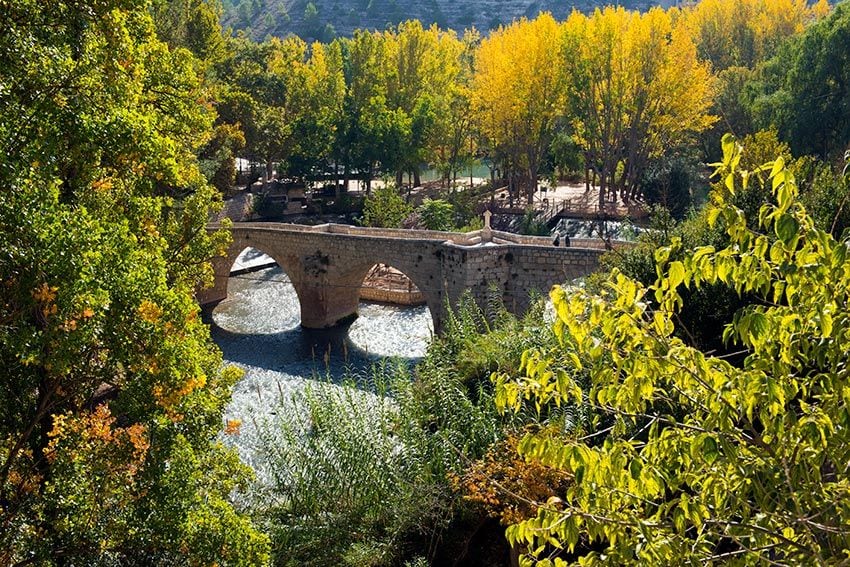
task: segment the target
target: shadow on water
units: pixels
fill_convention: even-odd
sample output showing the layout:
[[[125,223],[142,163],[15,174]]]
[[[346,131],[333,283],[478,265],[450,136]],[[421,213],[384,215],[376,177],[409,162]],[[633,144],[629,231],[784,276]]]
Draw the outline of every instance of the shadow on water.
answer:
[[[203,318],[210,326],[213,339],[222,351],[226,361],[240,365],[250,374],[255,370],[279,373],[282,379],[300,378],[307,379],[319,377],[336,381],[355,375],[367,374],[374,363],[388,357],[406,359],[413,363],[420,360],[431,337],[431,319],[426,307],[407,308],[363,302],[359,306],[360,317],[329,329],[313,330],[301,327],[299,301],[289,279],[280,267],[276,266],[247,274],[231,277],[228,286],[228,297],[212,309],[204,309]]]
[[[227,362],[281,373],[306,379],[330,377],[335,382],[353,374],[357,375],[368,371],[372,364],[384,357],[360,347],[350,339],[352,321],[327,329],[316,330],[304,328],[300,326],[274,333],[235,332],[224,329],[216,323],[210,309],[203,309],[203,320],[210,325],[212,338],[221,350]],[[412,365],[421,357],[399,357],[409,360]]]

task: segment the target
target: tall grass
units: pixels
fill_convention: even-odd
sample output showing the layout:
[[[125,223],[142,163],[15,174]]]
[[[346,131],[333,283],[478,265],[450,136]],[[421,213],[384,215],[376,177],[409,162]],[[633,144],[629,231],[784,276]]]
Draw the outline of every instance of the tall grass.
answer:
[[[425,359],[412,370],[406,362],[386,360],[374,366],[370,375],[338,384],[315,382],[280,401],[275,417],[259,428],[268,482],[256,487],[248,498],[257,518],[273,537],[275,565],[346,565],[367,566],[400,565],[406,558],[423,565],[433,558],[453,521],[470,509],[450,487],[449,473],[459,474],[516,424],[507,422],[495,412],[489,374],[515,362],[524,348],[534,344],[545,348],[553,339],[540,310],[523,323],[491,305],[487,317],[468,297],[448,319],[446,332],[431,345]]]

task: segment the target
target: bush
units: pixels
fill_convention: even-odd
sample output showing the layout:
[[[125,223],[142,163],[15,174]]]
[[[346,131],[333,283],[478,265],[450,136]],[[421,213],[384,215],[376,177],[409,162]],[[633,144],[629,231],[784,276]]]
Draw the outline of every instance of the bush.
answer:
[[[404,220],[410,215],[413,210],[412,206],[405,202],[403,198],[398,194],[397,190],[389,185],[385,185],[374,190],[365,200],[363,210],[363,225],[371,227],[399,228]]]
[[[543,565],[552,565],[551,557],[540,557],[540,551],[568,549],[571,560],[586,565],[690,564],[783,565],[842,564],[850,537],[846,462],[850,461],[847,354],[850,323],[846,310],[850,286],[848,246],[816,227],[797,197],[797,184],[782,160],[767,164],[775,203],[763,205],[754,231],[731,197],[749,174],[736,169],[739,154],[734,139],[724,138],[723,183],[714,193],[707,217],[727,232],[727,246],[683,250],[680,240],[656,251],[657,282],[648,288],[616,271],[609,276],[606,295],[556,289],[551,294],[558,315],[554,330],[573,363],[565,368],[541,352],[525,352],[520,378],[499,377],[497,404],[515,410],[527,396],[541,404],[591,404],[596,413],[613,417],[613,426],[584,436],[543,434],[528,436],[519,444],[520,455],[562,469],[576,480],[563,498],[540,510],[537,517],[507,529],[508,540],[528,550]],[[740,365],[686,345],[673,334],[684,289],[721,282],[758,298],[731,317],[723,337],[748,353]],[[589,371],[592,385],[589,393],[572,379],[575,371]]]
[[[468,295],[449,316],[444,335],[434,340],[425,358],[412,372],[404,362],[386,362],[375,366],[370,378],[343,384],[314,383],[282,402],[275,418],[260,428],[264,460],[259,470],[268,470],[266,484],[256,486],[249,498],[256,515],[272,538],[276,565],[397,565],[408,559],[413,565],[477,552],[468,548],[472,537],[487,520],[488,511],[463,498],[457,479],[465,478],[483,488],[481,475],[468,476],[467,468],[486,466],[481,460],[508,431],[515,431],[527,421],[537,421],[539,414],[533,411],[501,419],[496,413],[489,376],[493,371],[517,370],[515,361],[522,349],[534,346],[554,349],[557,344],[540,308],[522,322],[494,303],[487,318]],[[506,545],[499,535],[486,541],[487,553]]]
[[[434,199],[426,198],[422,204],[416,210],[422,224],[427,230],[450,231],[455,228],[455,219],[456,215],[454,207],[451,203],[441,199]]]
[[[695,198],[694,191],[700,181],[699,163],[697,157],[684,152],[673,152],[652,162],[644,172],[641,181],[641,189],[648,203],[664,206],[676,220],[682,220],[690,209],[695,206]]]

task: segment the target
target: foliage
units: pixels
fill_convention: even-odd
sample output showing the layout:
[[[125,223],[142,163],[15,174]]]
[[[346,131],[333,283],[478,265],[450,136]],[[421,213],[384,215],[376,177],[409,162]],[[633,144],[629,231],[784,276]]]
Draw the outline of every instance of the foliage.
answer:
[[[377,396],[358,390],[353,384],[341,386],[321,384],[307,387],[279,407],[277,423],[271,424],[263,439],[263,446],[268,447],[272,481],[267,490],[260,489],[255,498],[257,507],[273,538],[276,565],[389,565],[395,557],[404,553],[402,542],[413,531],[439,528],[443,511],[439,490],[430,477],[418,433],[407,430],[396,403],[382,392]],[[378,376],[379,380],[409,381],[406,367],[389,368],[388,376]],[[271,507],[263,502],[276,502]]]
[[[817,226],[830,232],[836,240],[841,237],[846,229],[850,227],[850,186],[847,176],[834,171],[830,165],[821,163],[814,163],[806,181],[805,190],[801,196],[801,200],[811,214]]]
[[[752,104],[756,119],[763,128],[771,126],[778,128],[783,139],[787,141],[796,155],[814,154],[824,159],[834,158],[844,151],[850,139],[850,114],[845,103],[848,97],[848,84],[850,80],[850,6],[840,2],[830,15],[806,29],[805,33],[790,40],[781,52],[765,66],[756,97]]]
[[[376,189],[365,199],[363,210],[363,226],[391,228],[399,228],[403,220],[413,212],[413,207],[406,202],[399,194],[397,190],[387,183]]]
[[[505,439],[491,446],[483,458],[473,463],[463,471],[462,476],[451,476],[453,488],[462,493],[464,499],[482,506],[490,516],[499,518],[504,525],[516,523],[536,517],[541,504],[565,491],[570,479],[569,475],[555,468],[545,466],[535,459],[527,460],[517,453],[517,447],[520,440],[519,436],[512,434]]]
[[[709,127],[716,120],[708,114],[712,82],[708,66],[697,59],[696,48],[686,28],[669,13],[655,7],[644,14],[608,7],[589,16],[574,12],[564,24],[565,35],[562,61],[567,87],[567,114],[573,125],[576,140],[584,151],[587,167],[593,169],[600,177],[599,203],[602,207],[609,191],[619,191],[624,200],[638,197],[640,187],[637,182],[650,159],[659,156],[663,150],[686,143],[691,135]]]
[[[520,186],[526,191],[529,204],[537,187],[538,172],[555,130],[563,98],[564,78],[560,71],[562,64],[559,49],[561,38],[561,26],[548,14],[543,14],[532,20],[523,19],[495,32],[481,42],[476,54],[476,71],[473,78],[472,103],[480,129],[508,172],[521,176]],[[512,195],[518,187],[511,183]]]
[[[548,236],[550,231],[544,222],[538,219],[537,211],[532,208],[527,208],[523,214],[519,221],[519,230],[520,234],[538,236]]]
[[[211,139],[200,152],[200,167],[206,178],[224,195],[228,194],[236,182],[236,164],[235,159],[239,153],[246,145],[244,134],[236,125],[228,124],[220,124],[215,129]]]
[[[226,243],[224,236],[204,230],[216,196],[199,172],[195,154],[210,134],[214,114],[201,102],[207,93],[196,71],[201,67],[186,49],[173,49],[158,40],[145,2],[114,0],[87,3],[20,1],[0,5],[0,83],[4,84],[0,104],[0,281],[0,358],[5,372],[0,388],[0,562],[4,564],[133,564],[176,563],[263,564],[269,543],[228,501],[231,491],[248,480],[249,470],[215,441],[224,405],[239,372],[224,368],[194,301],[195,290],[212,280],[208,259]]]
[[[423,202],[416,210],[425,228],[431,230],[452,231],[455,227],[455,211],[452,204],[442,199],[431,199],[427,198]]]
[[[448,480],[451,470],[459,474],[467,460],[479,457],[499,435],[497,418],[491,399],[482,393],[480,400],[458,381],[443,348],[434,345],[411,377],[409,366],[397,361],[374,367],[370,380],[338,386],[327,384],[312,385],[282,404],[274,421],[265,426],[265,460],[270,472],[268,485],[255,488],[252,506],[272,536],[276,565],[326,565],[330,563],[357,565],[390,565],[417,554],[433,555],[459,509]]]
[[[518,417],[500,418],[496,413],[488,377],[492,371],[516,371],[517,358],[524,348],[559,349],[550,325],[544,323],[542,305],[523,320],[517,320],[494,300],[488,318],[467,294],[446,321],[446,331],[432,342],[425,358],[413,369],[399,362],[384,362],[374,367],[369,377],[337,386],[327,383],[314,384],[282,401],[274,419],[264,424],[259,482],[249,495],[252,509],[274,539],[275,564],[313,564],[394,565],[414,556],[425,557],[431,565],[471,558],[470,539],[487,521],[487,510],[456,491],[464,485],[477,494],[499,499],[498,511],[508,512],[520,504],[483,476],[492,470],[527,472],[527,478],[548,471],[521,494],[534,495],[557,488],[565,476],[540,465],[525,466],[494,445],[503,435],[528,421],[560,428],[572,427],[581,416],[559,412],[543,414],[531,408]]]
[[[850,539],[847,502],[848,420],[845,359],[848,319],[843,308],[847,298],[847,242],[838,242],[814,224],[797,197],[797,184],[781,157],[750,172],[739,170],[740,148],[731,136],[726,136],[719,170],[723,184],[713,193],[707,219],[722,226],[730,241],[727,247],[702,246],[678,256],[682,245],[678,239],[656,252],[658,281],[648,289],[614,270],[605,293],[598,295],[555,288],[551,294],[557,314],[555,330],[573,369],[554,368],[545,356],[530,350],[523,355],[524,377],[498,377],[497,402],[503,408],[516,408],[524,397],[551,404],[586,404],[613,422],[602,438],[533,434],[520,443],[520,453],[575,475],[575,483],[560,499],[550,500],[536,518],[508,528],[508,540],[539,556],[548,545],[581,554],[581,564],[664,564],[682,560],[748,565],[765,563],[824,564],[842,559]],[[723,335],[748,353],[741,366],[688,346],[673,335],[683,290],[720,282],[761,299],[736,313]],[[757,175],[768,175],[776,203],[763,205],[754,229],[730,198]],[[582,368],[590,373],[591,387],[586,394],[570,374]],[[596,541],[599,551],[576,547],[582,542]],[[538,564],[554,563],[542,557]]]
[[[227,55],[228,47],[220,23],[222,8],[218,0],[152,0],[150,11],[156,27],[157,35],[161,40],[174,48],[181,47],[190,50],[200,64],[209,65],[221,62]]]
[[[692,153],[680,148],[678,151],[671,151],[650,162],[643,174],[640,182],[641,190],[648,204],[658,204],[669,210],[673,218],[680,220],[684,218],[690,208],[694,207],[699,197],[693,193],[698,190],[701,181],[700,168],[697,158]]]
[[[746,67],[734,66],[723,69],[716,74],[716,84],[709,113],[718,117],[718,121],[700,135],[700,149],[706,161],[716,161],[720,159],[720,142],[723,135],[730,132],[741,138],[754,132],[753,113],[750,103],[751,93],[758,71]]]
[[[311,121],[310,110],[309,66],[306,60],[307,46],[303,41],[293,38],[283,40],[273,39],[258,45],[244,39],[232,40],[233,55],[221,64],[221,73],[228,77],[229,86],[223,99],[222,115],[227,123],[240,125],[245,135],[247,157],[266,165],[266,177],[270,178],[277,162],[280,170],[285,169],[302,148],[302,143],[306,142],[299,129],[303,121]]]
[[[774,55],[781,44],[786,38],[802,32],[805,25],[829,12],[829,4],[824,0],[809,5],[805,0],[702,0],[683,12],[683,19],[696,44],[700,58],[710,62],[716,73],[734,67],[753,68],[760,62]]]

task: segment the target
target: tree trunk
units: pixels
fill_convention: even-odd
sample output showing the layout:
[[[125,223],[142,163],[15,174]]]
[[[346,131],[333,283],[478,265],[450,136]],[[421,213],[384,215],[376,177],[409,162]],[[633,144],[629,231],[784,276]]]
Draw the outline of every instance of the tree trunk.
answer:
[[[333,159],[333,168],[334,174],[333,176],[335,192],[335,200],[339,200],[343,194],[342,188],[339,183],[339,174],[338,163],[337,159]]]
[[[367,170],[366,187],[366,193],[368,196],[371,192],[371,182],[372,178],[373,166],[371,162],[370,162]]]

